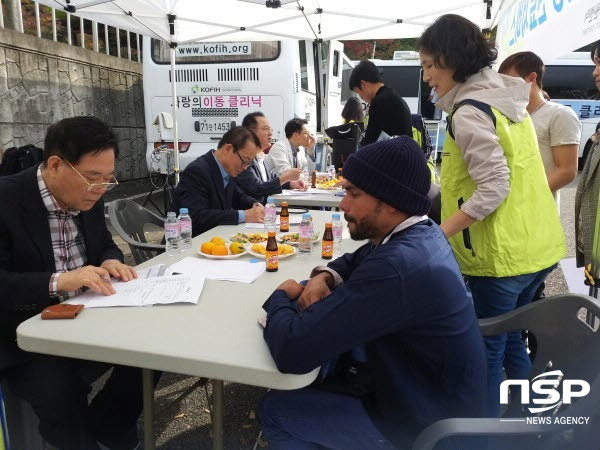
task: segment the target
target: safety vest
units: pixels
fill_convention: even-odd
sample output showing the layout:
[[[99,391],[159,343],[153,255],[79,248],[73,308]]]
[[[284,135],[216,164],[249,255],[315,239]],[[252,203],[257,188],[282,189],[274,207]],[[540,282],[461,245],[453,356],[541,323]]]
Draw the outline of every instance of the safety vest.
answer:
[[[479,276],[502,277],[533,273],[557,263],[566,253],[565,237],[558,215],[557,208],[548,185],[533,125],[529,115],[520,123],[513,122],[493,107],[473,100],[466,100],[456,105],[448,120],[449,126],[443,149],[441,176],[442,223],[456,213],[462,204],[470,198],[476,189],[476,185],[469,175],[466,163],[452,133],[452,116],[459,107],[467,104],[477,107],[493,119],[498,137],[510,170],[510,191],[508,196],[494,212],[449,239],[462,273],[466,275]]]

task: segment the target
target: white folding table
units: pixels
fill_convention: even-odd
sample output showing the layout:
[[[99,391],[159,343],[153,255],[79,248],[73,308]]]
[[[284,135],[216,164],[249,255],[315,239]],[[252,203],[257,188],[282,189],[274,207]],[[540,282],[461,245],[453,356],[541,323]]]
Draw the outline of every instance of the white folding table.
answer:
[[[47,354],[139,367],[143,369],[145,449],[155,448],[152,426],[153,410],[153,369],[210,378],[213,382],[213,449],[223,449],[223,380],[251,385],[285,390],[298,389],[311,383],[316,377],[318,370],[302,375],[283,374],[278,371],[263,338],[263,331],[257,320],[262,304],[279,284],[288,279],[307,279],[313,266],[326,263],[320,256],[319,242],[310,256],[296,255],[280,261],[278,272],[264,274],[252,284],[207,280],[197,305],[181,304],[150,307],[106,308],[86,309],[74,320],[41,320],[38,315],[22,323],[17,330],[18,344],[23,350]],[[161,263],[171,264],[185,257],[195,254],[201,243],[217,235],[224,237],[240,232],[256,232],[242,224],[235,226],[219,226],[193,239],[193,249],[176,256],[160,255],[140,265],[139,269]],[[315,230],[322,233],[325,222],[330,220],[331,214],[324,211],[312,211]],[[362,243],[350,241],[346,227],[344,233],[344,251],[353,251]],[[245,255],[239,260],[251,258]]]

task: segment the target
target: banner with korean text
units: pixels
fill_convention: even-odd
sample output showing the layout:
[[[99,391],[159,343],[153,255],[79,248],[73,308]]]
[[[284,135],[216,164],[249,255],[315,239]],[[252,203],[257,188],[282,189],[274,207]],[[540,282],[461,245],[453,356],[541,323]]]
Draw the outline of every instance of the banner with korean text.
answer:
[[[505,4],[500,12],[496,40],[499,52],[498,63],[511,54],[522,51],[533,51],[546,61],[576,50],[588,44],[600,39],[600,0],[505,0]]]

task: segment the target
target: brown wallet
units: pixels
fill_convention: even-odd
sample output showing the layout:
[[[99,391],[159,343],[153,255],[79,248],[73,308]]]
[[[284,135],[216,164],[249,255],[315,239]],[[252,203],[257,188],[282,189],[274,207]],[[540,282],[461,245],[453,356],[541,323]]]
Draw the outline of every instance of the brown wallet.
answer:
[[[80,305],[60,303],[60,304],[53,305],[44,309],[41,314],[41,319],[45,320],[62,319],[72,319],[76,318],[78,314],[84,307],[84,305]]]

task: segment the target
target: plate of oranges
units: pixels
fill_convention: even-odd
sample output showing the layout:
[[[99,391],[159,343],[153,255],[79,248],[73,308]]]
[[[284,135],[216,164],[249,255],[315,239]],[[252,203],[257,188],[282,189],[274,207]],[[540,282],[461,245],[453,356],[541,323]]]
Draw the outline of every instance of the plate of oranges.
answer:
[[[235,259],[247,254],[247,252],[242,243],[236,242],[226,242],[221,236],[215,236],[209,241],[203,243],[198,251],[199,254],[209,259]]]

